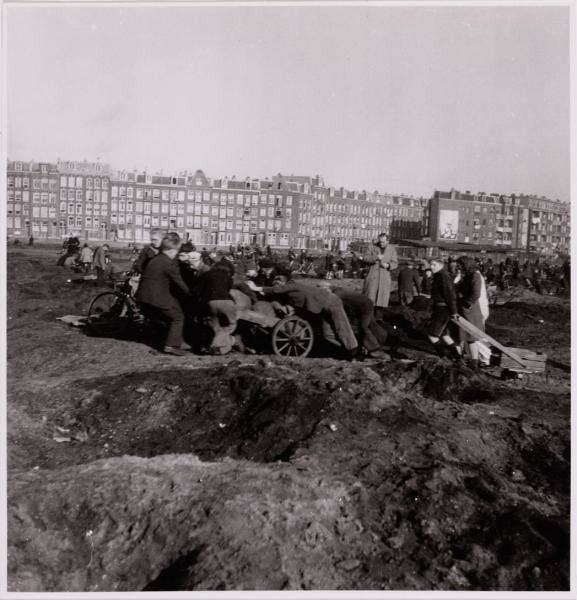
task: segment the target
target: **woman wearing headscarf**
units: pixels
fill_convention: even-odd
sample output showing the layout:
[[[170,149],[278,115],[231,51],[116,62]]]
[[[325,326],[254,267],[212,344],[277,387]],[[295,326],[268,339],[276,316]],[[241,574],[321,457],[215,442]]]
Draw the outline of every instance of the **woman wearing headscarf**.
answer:
[[[459,301],[459,313],[470,323],[482,331],[485,331],[485,322],[489,315],[487,293],[484,279],[475,260],[469,257],[461,257],[458,262],[462,272],[462,277],[456,285]],[[479,367],[479,348],[477,340],[468,333],[462,331],[462,340],[468,344],[471,365],[475,368]]]

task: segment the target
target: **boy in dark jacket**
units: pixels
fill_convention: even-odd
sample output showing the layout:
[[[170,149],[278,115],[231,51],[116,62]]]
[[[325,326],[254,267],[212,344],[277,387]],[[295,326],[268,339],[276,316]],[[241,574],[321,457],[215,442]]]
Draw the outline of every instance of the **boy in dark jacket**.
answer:
[[[209,324],[213,333],[213,339],[209,349],[216,354],[226,354],[231,351],[235,343],[233,335],[237,325],[237,309],[234,301],[230,294],[233,284],[234,266],[225,258],[214,264],[210,270],[199,277],[195,289],[195,294],[198,294],[201,305],[207,308],[209,315]]]
[[[183,280],[175,260],[181,243],[177,233],[169,233],[163,239],[160,246],[160,253],[149,260],[145,266],[135,298],[142,306],[144,313],[162,320],[169,326],[164,343],[160,345],[165,353],[180,356],[184,355],[183,349],[184,345],[183,336],[184,314],[178,296],[189,296],[189,289]]]
[[[449,332],[450,318],[458,315],[456,293],[451,275],[444,267],[443,258],[433,258],[430,262],[433,275],[431,293],[432,315],[428,335],[430,340],[439,356],[445,356],[443,342],[449,352],[451,357],[457,361],[461,360],[461,352]]]

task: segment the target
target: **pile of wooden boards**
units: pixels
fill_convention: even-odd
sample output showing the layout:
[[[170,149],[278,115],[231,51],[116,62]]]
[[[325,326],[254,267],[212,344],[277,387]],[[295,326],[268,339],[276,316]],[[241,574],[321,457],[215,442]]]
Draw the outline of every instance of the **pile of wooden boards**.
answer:
[[[480,342],[485,343],[497,349],[501,352],[501,357],[500,366],[505,370],[521,373],[540,373],[545,371],[547,355],[543,353],[539,353],[524,349],[507,347],[501,344],[486,333],[482,331],[461,316],[453,318],[453,320],[457,326]]]

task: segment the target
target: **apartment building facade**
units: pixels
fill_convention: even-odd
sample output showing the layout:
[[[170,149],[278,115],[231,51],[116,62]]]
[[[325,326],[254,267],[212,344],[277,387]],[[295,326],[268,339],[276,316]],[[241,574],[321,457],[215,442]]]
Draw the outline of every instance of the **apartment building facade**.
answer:
[[[26,237],[32,235],[38,239],[59,239],[74,234],[88,241],[99,240],[144,243],[148,241],[150,230],[156,227],[175,230],[184,238],[205,246],[224,246],[240,244],[258,244],[262,246],[346,250],[351,242],[371,242],[382,230],[387,232],[396,215],[408,210],[408,199],[376,193],[348,191],[327,186],[321,177],[277,175],[265,180],[228,178],[210,179],[200,170],[169,176],[132,171],[113,170],[107,164],[59,160],[55,163],[8,162],[8,237]]]
[[[570,214],[569,205],[561,202],[533,196],[461,192],[454,189],[448,192],[435,191],[429,207],[429,234],[433,242],[457,242],[483,246],[489,245],[506,249],[544,253],[569,252],[570,244]]]

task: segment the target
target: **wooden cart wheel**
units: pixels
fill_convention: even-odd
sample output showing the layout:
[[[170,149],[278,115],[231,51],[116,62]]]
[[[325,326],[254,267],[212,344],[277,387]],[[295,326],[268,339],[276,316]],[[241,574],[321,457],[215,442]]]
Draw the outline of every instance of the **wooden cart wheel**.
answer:
[[[314,334],[312,326],[305,320],[295,315],[291,315],[284,318],[275,325],[272,331],[272,347],[275,354],[279,356],[294,357],[306,357],[312,349],[314,341]]]

